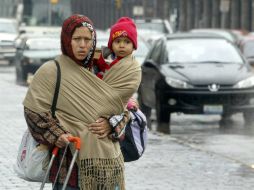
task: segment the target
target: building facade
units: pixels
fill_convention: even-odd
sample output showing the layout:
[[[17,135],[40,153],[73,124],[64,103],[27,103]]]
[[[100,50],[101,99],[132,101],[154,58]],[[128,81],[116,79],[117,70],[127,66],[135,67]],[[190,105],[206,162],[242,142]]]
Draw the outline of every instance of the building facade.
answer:
[[[157,18],[168,19],[175,31],[184,31],[195,28],[221,28],[238,29],[252,31],[254,30],[254,0],[102,0],[35,0],[1,0],[0,5],[0,17],[15,17],[19,19],[23,9],[26,14],[30,12],[36,12],[31,5],[33,3],[48,3],[54,12],[54,8],[59,8],[59,13],[64,11],[60,10],[61,4],[71,3],[71,7],[69,7],[73,13],[77,13],[86,15],[91,18],[98,29],[106,29],[116,21],[120,16],[128,16],[134,18]],[[50,12],[42,7],[41,12],[45,11],[45,16]],[[65,10],[67,6],[61,8]]]
[[[128,16],[133,18],[140,17],[145,18],[152,17],[168,19],[175,28],[176,31],[184,31],[195,28],[224,28],[248,30],[254,30],[254,0],[106,0],[102,1],[98,0],[75,0],[72,4],[73,12],[84,14],[90,17],[98,28],[103,29],[107,28],[121,16]]]

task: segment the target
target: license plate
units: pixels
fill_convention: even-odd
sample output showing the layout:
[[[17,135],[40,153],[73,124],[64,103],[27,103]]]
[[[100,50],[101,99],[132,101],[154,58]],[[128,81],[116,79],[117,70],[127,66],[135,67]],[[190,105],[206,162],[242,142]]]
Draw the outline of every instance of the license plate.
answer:
[[[221,105],[204,105],[203,110],[205,114],[222,114],[223,112],[223,106]]]

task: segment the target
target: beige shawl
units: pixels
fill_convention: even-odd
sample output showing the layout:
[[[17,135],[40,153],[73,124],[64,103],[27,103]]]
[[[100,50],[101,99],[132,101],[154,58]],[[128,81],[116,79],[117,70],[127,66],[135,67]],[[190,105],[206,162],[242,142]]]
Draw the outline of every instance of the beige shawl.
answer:
[[[70,133],[81,138],[81,150],[79,156],[78,163],[80,170],[80,185],[81,189],[110,189],[117,183],[121,189],[124,189],[124,164],[119,144],[120,143],[112,142],[109,138],[99,139],[88,130],[87,126],[101,116],[108,116],[122,113],[128,100],[138,88],[141,80],[141,72],[140,65],[130,56],[123,58],[108,71],[105,73],[103,81],[84,68],[79,66],[66,56],[62,55],[56,58],[60,64],[62,74],[56,114],[62,126],[66,128]],[[38,113],[49,111],[52,102],[56,78],[56,67],[52,60],[44,64],[36,73],[23,102],[24,106]]]

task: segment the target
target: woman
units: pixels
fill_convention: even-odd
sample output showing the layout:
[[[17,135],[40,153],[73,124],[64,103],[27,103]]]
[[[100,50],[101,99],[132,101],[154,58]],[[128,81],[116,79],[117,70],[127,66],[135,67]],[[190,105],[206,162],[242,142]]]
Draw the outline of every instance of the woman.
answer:
[[[92,60],[96,45],[96,34],[91,21],[87,17],[80,15],[73,15],[65,20],[62,27],[61,40],[62,55],[58,56],[56,59],[60,64],[62,74],[56,114],[57,119],[52,118],[50,111],[55,85],[56,77],[56,68],[54,62],[50,61],[41,66],[35,75],[23,103],[25,107],[25,116],[30,130],[33,136],[39,143],[46,144],[50,147],[56,146],[60,147],[64,147],[68,141],[67,136],[77,136],[81,138],[81,148],[79,156],[75,165],[68,184],[68,189],[83,189],[90,190],[105,189],[109,190],[118,189],[125,189],[124,178],[124,163],[119,144],[117,141],[113,141],[109,138],[98,138],[97,135],[88,130],[89,124],[100,118],[99,122],[106,123],[102,118],[109,118],[113,115],[121,115],[128,100],[137,89],[140,83],[141,77],[141,70],[138,63],[130,64],[126,62],[111,68],[104,76],[103,81],[97,77],[92,72]],[[67,150],[67,157],[64,161],[64,166],[57,181],[57,187],[60,187],[66,177],[67,169],[70,163],[71,150]],[[50,173],[50,180],[54,182],[59,160],[55,160]],[[62,152],[60,152],[59,159],[61,158]],[[123,119],[118,121],[125,121]]]

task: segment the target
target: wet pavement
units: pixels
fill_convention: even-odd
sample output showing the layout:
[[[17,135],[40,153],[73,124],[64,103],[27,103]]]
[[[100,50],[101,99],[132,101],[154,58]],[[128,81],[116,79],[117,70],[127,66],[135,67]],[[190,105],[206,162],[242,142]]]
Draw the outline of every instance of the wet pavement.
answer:
[[[236,134],[220,133],[217,128],[217,123],[212,117],[211,121],[206,119],[200,121],[202,125],[208,125],[207,131],[202,128],[196,129],[195,134],[187,131],[186,134],[183,129],[187,125],[177,129],[177,126],[182,124],[176,120],[173,123],[173,135],[168,135],[152,132],[149,133],[149,138],[147,148],[143,157],[136,162],[126,163],[126,189],[129,190],[251,190],[254,186],[254,171],[251,167],[253,156],[248,147],[253,145],[252,135],[249,135],[249,139],[241,134]],[[18,178],[14,172],[12,167],[15,162],[17,151],[22,135],[26,128],[23,112],[22,102],[28,87],[15,85],[15,71],[13,67],[0,67],[0,140],[0,190],[38,190],[41,183],[28,182]],[[247,142],[246,147],[242,146],[242,150],[237,149],[234,151],[234,144],[241,144],[242,141]],[[233,143],[233,145],[221,146],[221,144],[228,141]],[[47,190],[51,189],[49,184],[44,188]]]

